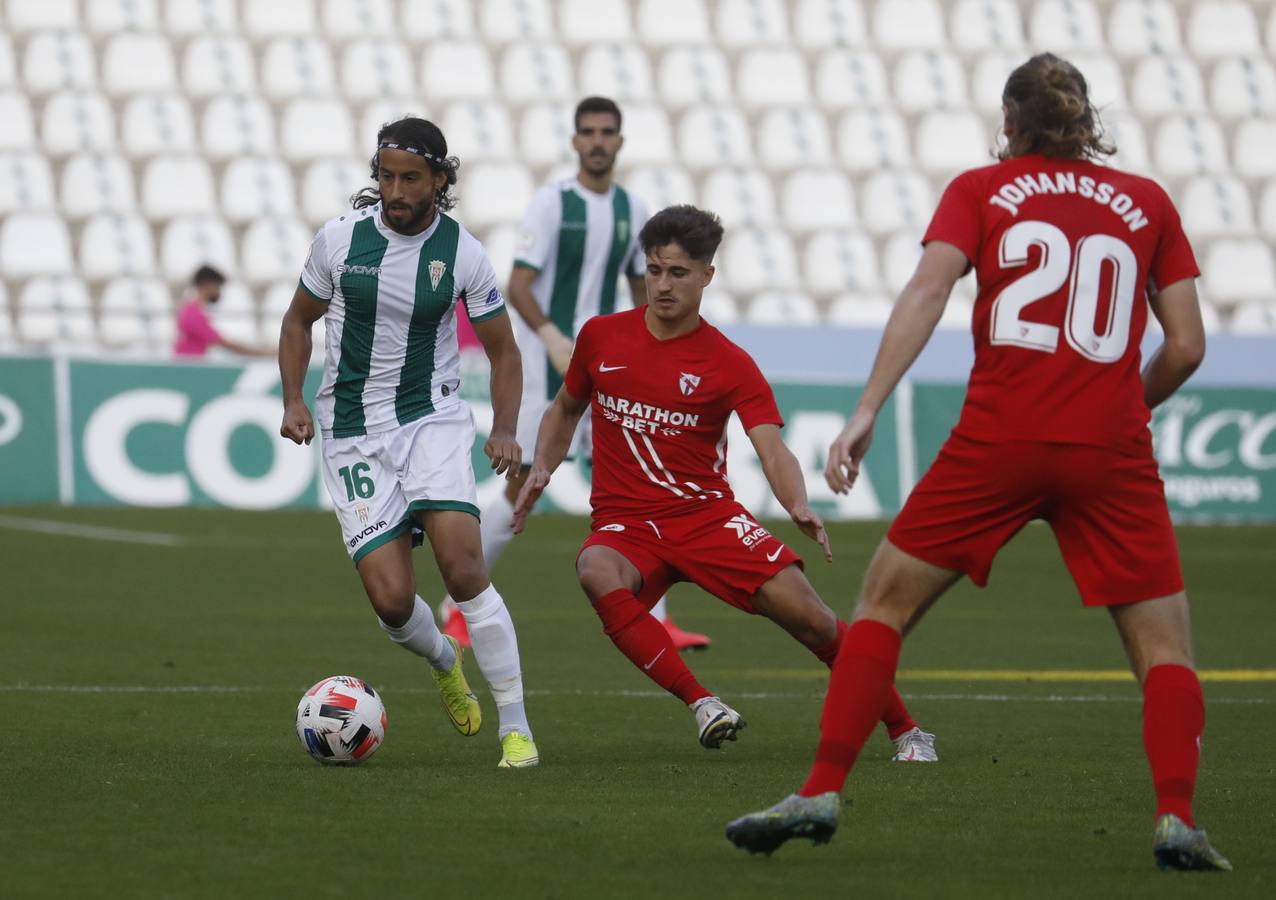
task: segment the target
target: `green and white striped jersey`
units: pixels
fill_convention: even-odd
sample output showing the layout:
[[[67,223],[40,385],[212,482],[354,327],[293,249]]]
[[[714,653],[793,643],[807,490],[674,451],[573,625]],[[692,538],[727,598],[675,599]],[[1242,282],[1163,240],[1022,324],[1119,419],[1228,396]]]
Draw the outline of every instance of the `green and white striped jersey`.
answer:
[[[316,398],[316,416],[324,438],[341,438],[387,431],[457,403],[460,382],[455,303],[463,298],[471,321],[479,322],[507,311],[491,264],[480,242],[453,218],[440,212],[426,232],[411,237],[398,234],[382,222],[380,203],[332,219],[317,232],[301,275],[300,286],[317,301],[327,304],[324,376]]]
[[[622,274],[640,276],[645,272],[645,259],[638,244],[638,234],[649,216],[645,202],[615,184],[603,195],[589,190],[573,177],[538,188],[524,216],[514,266],[533,269],[538,273],[531,290],[541,308],[563,333],[573,338],[589,318],[616,311],[617,278]],[[562,380],[547,362],[541,340],[516,315],[515,330],[524,359],[524,396],[554,396]]]

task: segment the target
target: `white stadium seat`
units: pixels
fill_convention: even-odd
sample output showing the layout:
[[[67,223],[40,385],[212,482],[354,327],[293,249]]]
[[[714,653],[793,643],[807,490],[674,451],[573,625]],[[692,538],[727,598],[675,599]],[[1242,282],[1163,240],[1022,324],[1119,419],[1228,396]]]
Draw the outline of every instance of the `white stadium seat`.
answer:
[[[920,243],[921,231],[904,231],[891,236],[887,241],[881,252],[881,263],[884,282],[889,293],[893,296],[897,296],[913,275],[923,250]]]
[[[712,42],[708,17],[703,0],[640,0],[636,16],[636,25],[640,42],[653,47],[674,44],[704,44]]]
[[[305,161],[323,157],[351,155],[353,149],[351,140],[353,125],[345,105],[332,99],[298,98],[291,101],[285,109],[279,126],[282,151],[285,158],[295,161]]]
[[[735,323],[739,321],[741,317],[739,305],[733,296],[720,287],[719,283],[722,279],[720,274],[715,280],[703,293],[700,310],[702,316],[713,324],[718,325]]]
[[[1007,79],[1013,70],[1025,60],[1022,53],[1009,54],[991,51],[979,54],[973,69],[970,82],[970,92],[972,103],[975,109],[982,113],[995,116],[1000,120],[1002,105],[1002,97]]]
[[[692,169],[708,169],[723,165],[748,165],[754,161],[750,138],[750,130],[743,116],[737,110],[711,107],[692,109],[683,115],[679,128],[679,144],[683,164]]]
[[[126,155],[133,157],[146,157],[163,153],[194,153],[197,149],[195,140],[194,123],[189,103],[183,96],[176,94],[135,95],[126,102],[120,121],[120,129]]]
[[[633,27],[630,14],[630,3],[625,0],[564,0],[559,4],[558,35],[567,45],[589,47],[601,43],[626,44],[633,39]]]
[[[0,122],[4,122],[4,127],[0,129],[0,150],[23,150],[33,147],[35,143],[35,133],[33,116],[28,98],[23,94],[15,92],[2,92],[0,96]]]
[[[132,167],[120,155],[87,153],[70,157],[63,166],[61,182],[61,211],[70,219],[77,220],[102,212],[134,213],[137,207]]]
[[[793,16],[793,32],[798,45],[807,50],[819,50],[831,47],[861,47],[869,43],[863,0],[798,0]]]
[[[779,105],[803,105],[810,102],[811,94],[805,60],[802,54],[795,50],[784,48],[755,48],[744,51],[741,55],[736,70],[736,96],[747,109]]]
[[[249,226],[243,236],[241,257],[244,279],[254,285],[298,277],[306,258],[313,235],[310,229],[295,220],[280,218],[273,218],[256,222]]]
[[[1140,119],[1128,114],[1117,114],[1105,115],[1101,113],[1101,119],[1105,132],[1105,138],[1116,147],[1116,154],[1110,158],[1110,164],[1133,172],[1144,173],[1148,171],[1150,166],[1150,157],[1147,138]]]
[[[1251,335],[1276,335],[1276,302],[1270,301],[1251,301],[1237,305],[1230,318],[1229,329],[1232,333]]]
[[[1220,60],[1215,67],[1211,80],[1211,109],[1214,114],[1230,119],[1276,115],[1276,75],[1270,60],[1258,57],[1231,58]]]
[[[1202,270],[1211,298],[1222,305],[1249,300],[1271,301],[1276,295],[1276,268],[1273,264],[1271,248],[1264,241],[1220,239],[1212,243],[1206,252]]]
[[[1164,118],[1157,131],[1154,155],[1157,167],[1163,175],[1178,176],[1200,173],[1223,173],[1228,169],[1225,142],[1218,124],[1206,116],[1174,116]]]
[[[323,32],[328,40],[339,43],[359,38],[387,39],[397,34],[392,0],[359,0],[355,2],[348,0],[322,0],[321,17]]]
[[[1133,58],[1164,54],[1178,54],[1182,49],[1178,14],[1173,3],[1168,0],[1119,0],[1109,17],[1108,26],[1108,48],[1119,57]]]
[[[399,28],[406,39],[414,43],[455,39],[472,40],[476,35],[472,0],[435,0],[427,4],[420,0],[399,0]]]
[[[316,226],[351,209],[350,197],[362,188],[373,186],[368,163],[354,159],[325,159],[313,162],[306,169],[301,188],[301,202],[302,212],[308,222]]]
[[[238,36],[222,35],[202,35],[191,40],[183,55],[183,85],[186,93],[194,98],[229,93],[249,93],[256,90],[255,56],[247,42]]]
[[[43,156],[30,153],[0,153],[0,216],[16,211],[51,211],[56,207],[52,173],[47,159]]]
[[[489,45],[498,45],[513,42],[545,43],[553,38],[554,30],[548,0],[481,0],[479,23],[482,34]]]
[[[710,172],[704,180],[701,193],[701,201],[705,207],[718,215],[728,231],[741,227],[769,227],[773,225],[777,217],[774,193],[769,179],[755,168],[743,169],[720,168]]]
[[[1151,56],[1138,61],[1131,84],[1131,96],[1134,110],[1142,116],[1157,117],[1174,113],[1201,112],[1205,110],[1205,92],[1199,69],[1191,58],[1184,56]]]
[[[327,44],[312,36],[281,36],[273,39],[266,45],[261,61],[261,80],[264,93],[274,100],[285,100],[292,97],[307,95],[325,96],[333,93],[335,85],[334,65]]]
[[[946,42],[943,10],[937,0],[879,0],[875,7],[873,17],[873,32],[876,46],[882,50],[895,51],[913,48],[941,48]]]
[[[127,275],[148,276],[155,272],[154,238],[150,227],[140,216],[128,214],[104,213],[92,216],[86,223],[80,235],[79,250],[80,270],[86,279],[93,281]]]
[[[1259,39],[1258,23],[1251,4],[1242,0],[1203,0],[1194,5],[1188,18],[1186,29],[1188,44],[1193,54],[1205,60],[1226,56],[1259,54],[1262,49]]]
[[[908,51],[896,61],[894,73],[894,96],[899,109],[905,113],[918,113],[937,108],[963,108],[966,104],[966,82],[964,69],[954,55],[940,51]]]
[[[263,321],[279,321],[287,310],[298,287],[297,280],[286,280],[270,284],[263,293],[260,305]]]
[[[861,205],[865,227],[878,236],[903,230],[916,230],[924,228],[932,215],[936,199],[930,181],[917,172],[878,172],[869,177],[861,188]]]
[[[763,114],[756,127],[759,157],[764,167],[773,171],[786,171],[801,167],[823,167],[831,164],[833,160],[832,145],[827,120],[821,111],[813,107],[786,107],[772,109]]]
[[[499,103],[466,101],[452,104],[447,111],[440,126],[447,138],[449,154],[458,156],[463,163],[482,160],[503,160],[512,158],[514,153],[513,130],[506,108]]]
[[[165,314],[171,314],[175,311],[174,296],[172,292],[164,282],[156,278],[138,278],[122,277],[111,280],[103,287],[99,301],[99,306],[102,311],[113,310]]]
[[[790,39],[785,4],[782,0],[718,0],[716,6],[715,29],[718,40],[723,47],[734,48],[758,46],[782,46],[790,44]]]
[[[1003,51],[1024,46],[1024,28],[1018,4],[1011,0],[957,0],[952,11],[951,20],[952,41],[956,48],[964,53],[982,53],[988,51]]]
[[[7,279],[18,279],[38,275],[61,275],[74,268],[68,231],[61,217],[52,213],[36,212],[16,212],[6,215],[0,225],[0,270]]]
[[[1191,179],[1182,190],[1181,199],[1177,205],[1184,225],[1192,239],[1222,236],[1249,236],[1255,231],[1255,225],[1250,193],[1244,184],[1235,178],[1224,176],[1212,177],[1206,176]]]
[[[263,40],[283,35],[311,35],[316,33],[318,24],[312,0],[269,0],[269,2],[247,2],[242,4],[244,30],[252,40]]]
[[[496,92],[491,60],[484,45],[475,42],[451,41],[428,45],[422,56],[420,83],[433,104],[455,99],[488,99]]]
[[[211,170],[203,157],[193,156],[159,155],[149,161],[144,170],[141,192],[142,209],[147,218],[153,221],[165,220],[180,215],[201,215],[213,213],[216,209],[215,192]]]
[[[760,290],[794,290],[800,287],[796,254],[789,236],[778,229],[741,228],[727,234],[719,273],[726,276],[725,287],[737,295],[754,293]]]
[[[428,117],[422,103],[418,100],[409,97],[384,98],[366,100],[360,107],[360,122],[355,144],[356,153],[365,154],[370,158],[377,145],[376,138],[383,126],[406,116]]]
[[[340,80],[342,93],[350,100],[364,101],[376,98],[410,96],[417,88],[411,55],[400,42],[387,38],[357,40],[350,43],[342,51]]]
[[[230,161],[222,175],[220,191],[222,213],[231,224],[243,224],[255,219],[277,216],[296,216],[296,193],[290,168],[280,160],[271,158],[240,157]]]
[[[186,36],[234,32],[238,26],[235,0],[165,0],[165,27],[168,32],[176,36]]]
[[[850,292],[858,294],[870,294],[880,291],[881,287],[876,250],[871,239],[862,232],[840,229],[815,232],[805,243],[803,266],[805,288],[820,296],[828,296]]]
[[[1070,60],[1081,72],[1087,81],[1088,93],[1093,105],[1102,112],[1127,109],[1127,103],[1124,79],[1120,67],[1114,58],[1103,52],[1087,54],[1078,52],[1071,55]]]
[[[808,294],[792,291],[764,291],[754,296],[745,311],[744,320],[750,324],[767,325],[815,326],[819,324],[821,317],[818,306]]]
[[[519,240],[520,226],[512,225],[501,225],[488,230],[481,242],[496,274],[498,284],[504,288],[512,268]]]
[[[573,118],[574,106],[566,103],[544,103],[529,106],[522,116],[519,127],[519,157],[526,165],[536,168],[572,161],[577,158],[571,144],[574,129]],[[622,150],[621,159],[625,156]]]
[[[271,155],[279,152],[279,143],[275,133],[275,116],[260,97],[240,95],[225,95],[211,98],[204,107],[200,130],[202,153],[215,160],[251,155]]]
[[[852,184],[845,174],[837,169],[798,169],[788,176],[781,191],[781,221],[790,232],[800,233],[820,229],[855,227],[859,219],[856,214]]]
[[[219,300],[214,308],[214,315],[218,317],[228,314],[232,316],[239,316],[252,315],[256,310],[256,306],[251,289],[241,281],[232,278],[223,284]]]
[[[829,306],[825,317],[828,324],[854,328],[880,328],[887,323],[893,310],[893,303],[883,295],[866,295],[852,293],[839,296]]]
[[[944,175],[992,162],[990,150],[995,136],[981,118],[972,113],[951,111],[940,111],[927,113],[918,124],[914,141],[919,165],[928,172]]]
[[[973,314],[973,304],[970,300],[952,295],[946,304],[937,326],[940,329],[970,331]]]
[[[909,165],[912,159],[907,128],[902,117],[892,110],[868,111],[855,110],[845,114],[838,124],[838,148],[840,162],[853,172],[871,171],[882,168],[895,168]]]
[[[12,43],[7,33],[0,32],[0,89],[9,90],[17,85],[16,66],[14,51]]]
[[[40,0],[36,2],[29,0],[7,0],[5,15],[6,30],[14,32],[27,32],[53,28],[73,29],[79,26],[76,0]]]
[[[851,107],[875,107],[888,105],[891,99],[888,78],[880,57],[872,51],[835,48],[825,52],[819,57],[815,72],[815,91],[821,105],[830,110]]]
[[[28,93],[42,95],[58,90],[74,89],[81,90],[92,89],[96,83],[95,60],[92,46],[86,33],[74,31],[48,31],[36,33],[28,38],[24,53],[23,82]]]
[[[1101,21],[1097,8],[1091,0],[1038,0],[1033,7],[1029,23],[1030,42],[1034,48],[1064,54],[1102,50],[1105,46]]]
[[[1276,175],[1276,154],[1271,151],[1276,145],[1276,119],[1252,119],[1238,123],[1234,137],[1234,162],[1237,175],[1243,178],[1265,178]]]
[[[31,343],[54,343],[75,345],[93,341],[96,331],[91,314],[90,298],[86,287],[80,279],[69,277],[36,277],[25,284],[18,298],[16,321],[18,333],[24,341]]]
[[[171,91],[176,84],[176,71],[171,42],[167,37],[159,34],[120,33],[110,38],[105,47],[102,64],[102,82],[107,93],[115,96],[149,92]]]
[[[712,47],[673,48],[664,54],[658,65],[660,97],[666,106],[676,109],[734,102],[730,73],[725,59],[719,50]]]
[[[535,188],[531,176],[521,163],[488,163],[476,165],[468,170],[460,196],[460,219],[470,227],[477,230],[496,225],[520,222]]]
[[[620,179],[623,186],[635,195],[643,199],[652,213],[671,205],[684,204],[696,204],[698,199],[695,183],[685,169],[675,165],[639,167],[626,173]]]
[[[1276,242],[1276,180],[1271,180],[1263,191],[1259,207],[1259,227],[1264,235],[1270,240]]]
[[[209,216],[175,218],[165,227],[161,240],[161,272],[168,281],[175,284],[188,282],[193,272],[201,265],[210,265],[232,278],[237,272],[233,242],[230,230],[220,218]],[[300,272],[300,260],[296,275]],[[223,290],[223,302],[227,298]]]
[[[628,104],[623,110],[622,131],[626,135],[621,157],[625,164],[633,166],[674,162],[675,158],[672,130],[665,109],[658,104]]]
[[[577,99],[570,62],[565,51],[557,45],[542,42],[509,45],[503,53],[500,68],[501,99],[515,107],[540,100],[563,101]]]
[[[644,102],[651,101],[654,96],[653,79],[649,60],[641,48],[628,44],[617,43],[590,46],[584,50],[577,79],[581,95],[598,95],[612,98],[622,105],[627,101],[634,100]]]
[[[86,4],[86,14],[88,31],[94,34],[108,34],[121,31],[153,31],[158,29],[160,24],[157,0],[89,0]]]

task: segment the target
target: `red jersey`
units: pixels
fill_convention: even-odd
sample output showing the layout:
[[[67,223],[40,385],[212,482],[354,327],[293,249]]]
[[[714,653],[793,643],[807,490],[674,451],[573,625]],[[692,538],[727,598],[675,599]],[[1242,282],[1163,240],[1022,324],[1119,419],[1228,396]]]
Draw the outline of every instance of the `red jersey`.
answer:
[[[705,320],[690,334],[667,340],[656,339],[645,325],[645,307],[590,319],[579,333],[563,385],[575,398],[591,398],[593,467],[591,500],[594,518],[667,516],[702,506],[709,501],[734,498],[727,480],[727,424],[734,410],[746,430],[765,424],[783,425],[771,388],[750,356]]]
[[[978,292],[973,317],[975,360],[962,413],[954,432],[981,441],[1026,440],[1106,446],[1131,451],[1150,450],[1149,411],[1143,399],[1139,349],[1149,313],[1147,297],[1163,287],[1200,273],[1172,201],[1154,181],[1093,163],[1030,155],[965,172],[947,187],[922,243],[940,239],[959,248],[976,269]]]

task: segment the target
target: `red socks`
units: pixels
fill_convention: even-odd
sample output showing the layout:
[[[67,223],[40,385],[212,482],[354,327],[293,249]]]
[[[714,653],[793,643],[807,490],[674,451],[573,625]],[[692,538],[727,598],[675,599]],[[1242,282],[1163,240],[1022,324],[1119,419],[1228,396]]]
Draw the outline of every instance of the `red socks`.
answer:
[[[1191,827],[1195,827],[1191,805],[1200,755],[1200,743],[1204,725],[1204,703],[1198,676],[1192,669],[1178,665],[1157,665],[1148,670],[1143,686],[1144,700],[1143,741],[1151,768],[1157,800],[1156,817],[1169,813],[1176,815]]]
[[[897,689],[892,686],[885,711],[882,719],[892,740],[896,739],[902,734],[917,727]],[[837,656],[842,643],[851,625],[838,619],[836,638],[813,651],[817,658],[831,668]]]
[[[605,595],[594,602],[594,608],[603,624],[603,630],[621,652],[648,677],[688,705],[702,698],[712,696],[695,678],[683,661],[663,624],[650,615],[648,609],[640,603],[630,590],[620,589]]]
[[[847,632],[832,671],[821,720],[821,735],[814,764],[807,781],[798,793],[808,797],[832,791],[840,792],[862,746],[891,703],[902,636],[890,626],[868,619],[862,619],[852,624]]]

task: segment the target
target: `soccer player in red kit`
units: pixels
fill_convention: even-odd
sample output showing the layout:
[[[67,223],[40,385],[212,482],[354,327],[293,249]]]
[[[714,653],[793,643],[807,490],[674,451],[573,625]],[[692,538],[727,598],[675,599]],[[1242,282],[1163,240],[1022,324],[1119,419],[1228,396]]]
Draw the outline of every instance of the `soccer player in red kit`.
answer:
[[[1114,151],[1105,142],[1081,72],[1057,56],[1041,53],[1012,72],[1003,91],[1005,145],[999,163],[963,173],[948,186],[929,227],[918,268],[897,302],[858,408],[830,449],[825,479],[837,493],[850,490],[869,445],[877,412],[930,337],[956,280],[973,266],[980,286],[973,317],[975,360],[961,417],[935,462],[913,491],[870,563],[855,614],[830,678],[814,766],[800,790],[769,809],[730,822],[726,836],[745,850],[768,853],[793,836],[826,843],[836,829],[842,788],[893,683],[902,636],[962,574],[983,586],[998,549],[1033,518],[1049,523],[1085,606],[1107,606],[1144,693],[1143,734],[1157,798],[1154,857],[1162,869],[1231,869],[1195,826],[1191,804],[1204,721],[1203,700],[1191,653],[1188,609],[1176,544],[1148,431],[1149,411],[1185,382],[1204,355],[1204,336],[1195,288],[1197,265],[1171,200],[1154,181],[1098,165],[1092,160]],[[1149,305],[1164,329],[1164,342],[1140,373],[1140,351]]]
[[[773,491],[798,527],[832,558],[823,522],[809,506],[799,464],[780,438],[781,418],[770,387],[749,355],[699,316],[701,294],[715,273],[711,262],[724,233],[716,216],[690,206],[675,206],[655,214],[639,234],[646,261],[647,306],[589,320],[580,331],[562,387],[541,422],[532,469],[515,505],[514,529],[519,532],[535,502],[566,455],[578,420],[592,406],[593,422],[592,531],[577,558],[578,578],[611,640],[644,674],[688,705],[695,716],[701,745],[713,749],[736,737],[745,720],[697,681],[649,609],[673,582],[690,581],[737,608],[771,618],[830,666],[848,626],[822,601],[803,573],[801,559],[735,500],[726,476],[726,428],[732,412],[739,415]],[[901,761],[935,761],[933,736],[917,727],[892,684],[880,711]]]

